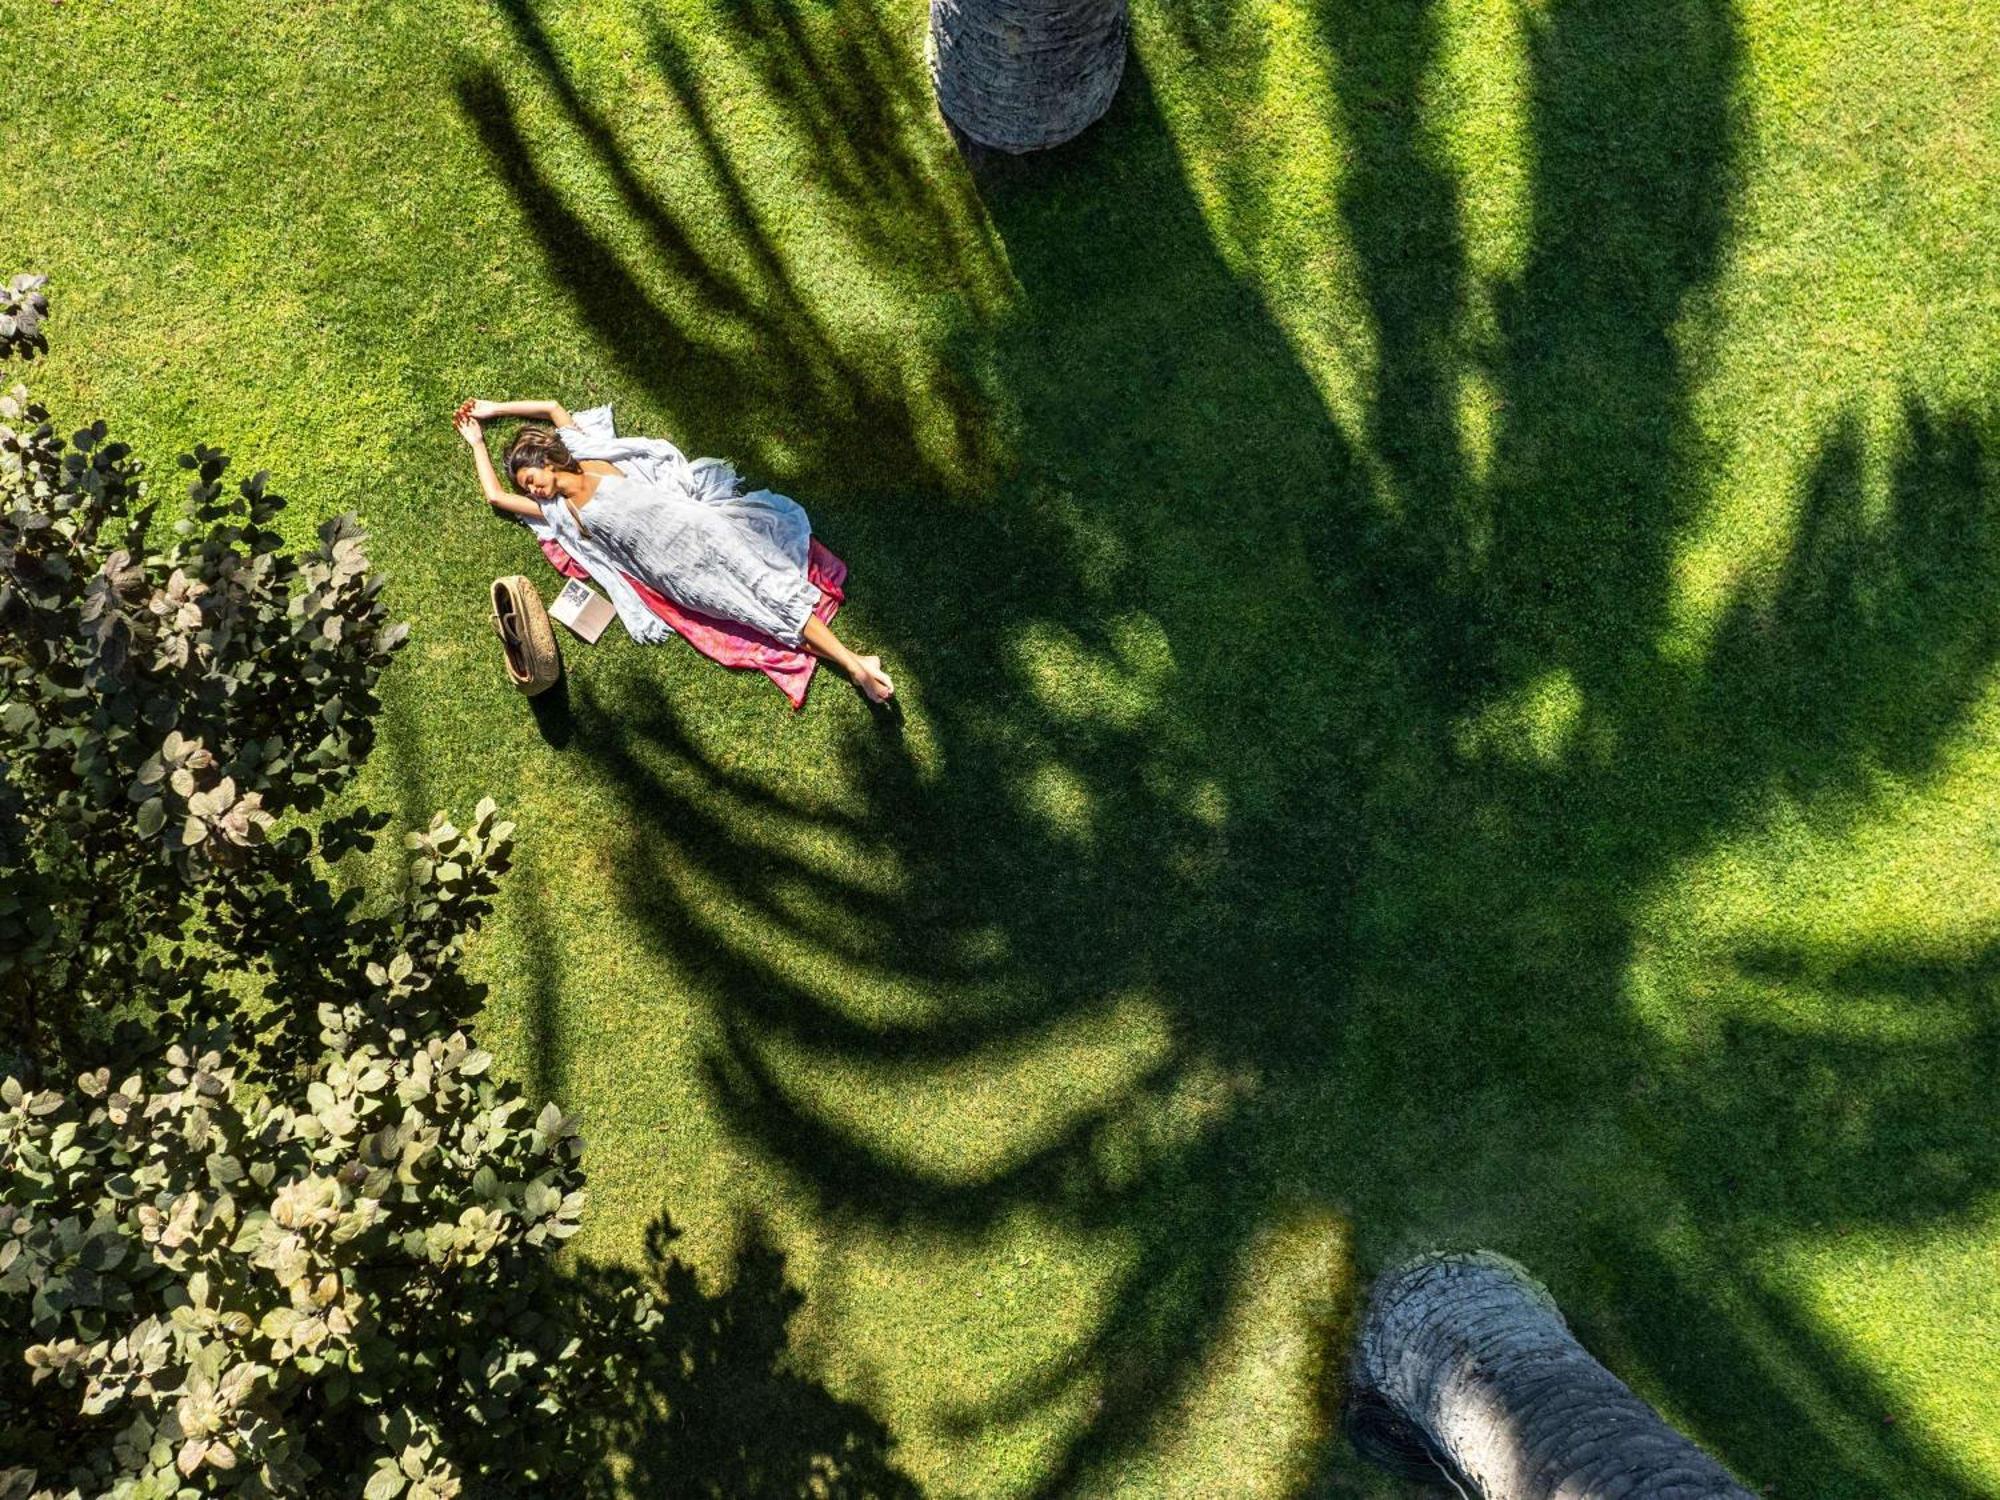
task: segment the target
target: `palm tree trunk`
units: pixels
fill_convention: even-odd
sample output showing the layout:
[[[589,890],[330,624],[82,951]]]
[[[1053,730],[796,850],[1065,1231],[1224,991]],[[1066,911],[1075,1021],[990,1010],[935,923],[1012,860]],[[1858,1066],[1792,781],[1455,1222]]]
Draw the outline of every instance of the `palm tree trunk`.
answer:
[[[979,145],[1016,153],[1056,146],[1074,137],[1107,110],[1124,70],[1128,27],[1127,0],[931,0],[929,60],[940,108],[953,125]]]
[[[1424,1256],[1382,1275],[1373,1291],[1351,1371],[1347,1427],[1362,1454],[1403,1474],[1435,1480],[1442,1471],[1466,1495],[1492,1500],[1750,1500],[1749,1493],[1585,1351],[1569,1331],[1552,1297],[1517,1264],[1491,1252]]]

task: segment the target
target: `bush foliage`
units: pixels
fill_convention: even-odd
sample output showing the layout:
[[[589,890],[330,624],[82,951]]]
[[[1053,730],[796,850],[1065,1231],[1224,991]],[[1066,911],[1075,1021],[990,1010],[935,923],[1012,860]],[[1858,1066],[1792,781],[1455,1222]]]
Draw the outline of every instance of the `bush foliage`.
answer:
[[[365,961],[347,997],[320,1001],[319,1051],[310,1064],[246,1089],[246,1064],[228,1029],[167,1048],[155,1063],[121,1079],[103,1067],[80,1074],[72,1091],[0,1083],[0,1322],[29,1340],[0,1377],[0,1422],[26,1437],[14,1471],[0,1472],[0,1495],[362,1494],[377,1500],[532,1490],[580,1464],[587,1446],[570,1427],[594,1391],[621,1380],[621,1350],[661,1317],[650,1295],[635,1287],[616,1305],[561,1296],[548,1256],[577,1229],[584,1200],[580,1137],[554,1103],[535,1113],[518,1089],[489,1078],[490,1057],[432,1001],[505,858],[509,830],[488,802],[465,831],[438,818],[417,846],[404,918],[390,925],[415,939],[385,963]]]
[[[158,547],[138,463],[97,424],[62,444],[46,412],[15,391],[0,436],[0,991],[17,1064],[0,1078],[0,1430],[8,1434],[0,1497],[261,1495],[406,1497],[535,1492],[586,1463],[575,1423],[596,1394],[624,1387],[662,1308],[642,1287],[590,1299],[561,1295],[550,1254],[577,1229],[584,1198],[580,1139],[563,1113],[495,1080],[466,1026],[476,997],[458,976],[459,956],[506,870],[511,828],[486,801],[465,829],[439,815],[419,834],[401,901],[372,916],[325,872],[383,823],[364,811],[279,831],[287,814],[320,810],[367,753],[377,678],[404,635],[385,615],[359,530],[346,517],[323,526],[313,552],[287,556],[271,524],[281,503],[257,475],[225,497],[220,453],[195,452],[189,513]]]
[[[155,547],[155,508],[132,454],[98,422],[61,441],[48,412],[18,387],[0,401],[0,767],[0,1018],[5,1046],[36,1065],[108,1046],[111,1018],[135,1018],[134,1005],[180,1007],[199,997],[198,963],[182,935],[200,929],[255,954],[279,938],[253,929],[267,893],[293,885],[308,866],[313,840],[303,830],[272,837],[285,813],[314,810],[350,779],[371,745],[376,683],[407,629],[388,620],[360,530],[350,516],[328,521],[305,556],[287,553],[273,525],[284,504],[259,473],[226,492],[224,455],[204,448],[179,460],[193,475],[187,510]]]
[[[37,352],[46,352],[47,342],[41,326],[49,308],[43,288],[48,280],[44,276],[21,274],[0,286],[0,358],[15,356],[31,360]]]

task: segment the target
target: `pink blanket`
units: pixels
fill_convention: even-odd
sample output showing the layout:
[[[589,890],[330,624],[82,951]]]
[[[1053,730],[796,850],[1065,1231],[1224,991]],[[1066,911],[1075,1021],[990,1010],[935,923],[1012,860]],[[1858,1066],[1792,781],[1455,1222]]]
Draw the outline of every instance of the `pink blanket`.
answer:
[[[765,673],[783,692],[795,710],[802,706],[818,659],[802,648],[789,647],[772,638],[739,625],[684,609],[635,578],[626,576],[645,606],[704,655],[730,668],[755,668]],[[808,578],[821,592],[813,614],[830,623],[844,599],[845,564],[814,536],[809,543]],[[565,577],[588,580],[588,572],[554,539],[540,544],[550,563]]]

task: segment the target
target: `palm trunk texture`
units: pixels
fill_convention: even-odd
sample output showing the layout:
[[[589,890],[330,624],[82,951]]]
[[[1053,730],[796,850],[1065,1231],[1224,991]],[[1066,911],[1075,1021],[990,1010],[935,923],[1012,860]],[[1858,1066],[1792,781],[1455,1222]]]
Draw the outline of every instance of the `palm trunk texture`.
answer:
[[[1128,28],[1127,0],[932,0],[930,11],[930,54],[933,79],[940,108],[949,121],[976,144],[1016,154],[1056,146],[1073,138],[1105,112],[1117,90],[1125,62]]]
[[[1750,1500],[1749,1492],[1593,1358],[1573,1337],[1551,1295],[1514,1262],[1491,1252],[1424,1256],[1383,1274],[1373,1290],[1351,1370],[1347,1427],[1362,1454],[1402,1474],[1435,1480],[1440,1470],[1468,1497],[1507,1500]]]

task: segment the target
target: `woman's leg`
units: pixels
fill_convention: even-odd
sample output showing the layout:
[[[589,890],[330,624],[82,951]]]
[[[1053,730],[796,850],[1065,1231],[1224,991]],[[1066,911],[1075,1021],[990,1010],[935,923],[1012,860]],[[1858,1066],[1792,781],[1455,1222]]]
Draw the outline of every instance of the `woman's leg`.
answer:
[[[835,664],[871,702],[887,702],[894,694],[895,686],[876,656],[858,656],[842,643],[825,621],[813,614],[807,621],[802,633],[802,642],[808,651]]]

